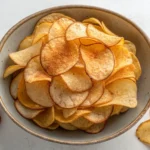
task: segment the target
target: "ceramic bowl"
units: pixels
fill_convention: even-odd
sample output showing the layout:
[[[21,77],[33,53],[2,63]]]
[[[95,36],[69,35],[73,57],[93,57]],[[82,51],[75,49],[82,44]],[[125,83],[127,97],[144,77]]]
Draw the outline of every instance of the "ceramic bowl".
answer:
[[[100,142],[108,140],[120,135],[125,132],[133,126],[144,114],[148,108],[150,104],[150,51],[150,45],[149,40],[142,30],[129,20],[122,16],[118,14],[111,11],[100,8],[93,7],[89,6],[62,6],[44,10],[31,15],[22,20],[10,29],[3,38],[0,44],[0,89],[1,103],[5,111],[14,122],[27,131],[32,134],[36,136],[50,141],[68,144],[87,144]],[[138,83],[138,104],[137,108],[129,110],[128,112],[121,115],[115,116],[108,120],[107,125],[103,131],[97,134],[89,134],[82,131],[67,131],[60,129],[53,131],[49,131],[45,129],[40,128],[30,121],[22,117],[16,110],[14,106],[14,101],[11,96],[9,92],[10,78],[3,80],[3,74],[4,70],[10,63],[8,58],[8,54],[15,51],[23,38],[27,36],[32,32],[35,25],[38,20],[42,17],[52,12],[56,12],[63,13],[72,17],[79,21],[89,17],[95,17],[99,19],[104,21],[109,28],[114,32],[119,35],[125,37],[125,39],[132,41],[136,45],[137,51],[137,56],[141,64],[142,70],[142,75]]]

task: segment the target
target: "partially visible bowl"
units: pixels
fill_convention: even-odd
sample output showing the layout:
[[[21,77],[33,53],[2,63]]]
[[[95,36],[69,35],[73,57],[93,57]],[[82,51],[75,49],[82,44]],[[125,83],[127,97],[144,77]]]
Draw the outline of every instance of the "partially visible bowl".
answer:
[[[142,31],[142,30],[129,20],[122,16],[114,12],[99,8],[88,6],[64,6],[60,7],[57,7],[44,10],[31,15],[22,20],[9,30],[3,38],[0,44],[0,63],[1,61],[0,68],[0,96],[1,103],[4,109],[9,116],[14,122],[27,131],[32,134],[47,140],[61,143],[70,144],[87,144],[100,142],[108,140],[113,138],[125,132],[133,126],[144,114],[148,108],[150,104],[150,45],[149,40],[146,35]],[[137,56],[141,64],[142,70],[142,75],[138,83],[138,107],[134,109],[130,110],[126,113],[118,116],[113,117],[109,120],[105,129],[101,133],[95,134],[88,134],[84,132],[80,131],[66,131],[59,129],[55,131],[49,131],[45,129],[40,128],[28,120],[19,115],[14,106],[14,102],[9,92],[10,78],[4,80],[3,75],[4,69],[9,65],[8,56],[9,53],[15,51],[23,38],[31,33],[37,21],[42,17],[53,12],[58,12],[63,13],[74,18],[79,21],[89,17],[95,17],[99,19],[104,21],[109,28],[114,32],[119,35],[125,37],[125,39],[132,41],[136,45],[137,49]]]

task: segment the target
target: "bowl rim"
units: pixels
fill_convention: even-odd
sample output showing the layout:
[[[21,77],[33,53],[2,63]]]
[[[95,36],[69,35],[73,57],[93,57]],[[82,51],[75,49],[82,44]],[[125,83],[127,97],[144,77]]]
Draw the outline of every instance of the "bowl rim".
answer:
[[[78,142],[71,141],[59,140],[56,138],[50,138],[46,136],[41,135],[36,132],[34,132],[25,126],[23,125],[15,118],[13,116],[9,111],[5,105],[4,101],[2,99],[0,95],[0,102],[4,110],[9,117],[14,122],[20,127],[31,134],[37,137],[53,142],[64,144],[78,145],[82,145],[98,143],[106,141],[114,138],[122,134],[127,131],[137,123],[143,116],[146,112],[150,106],[150,98],[148,101],[145,107],[135,119],[130,123],[126,126],[120,130],[111,135],[95,140],[86,141]],[[141,35],[142,35],[149,46],[150,49],[150,42],[148,36],[144,33],[142,29],[141,29],[134,23],[129,19],[120,14],[113,11],[109,10],[99,7],[92,6],[86,5],[64,5],[60,6],[57,6],[48,8],[34,13],[26,17],[17,23],[6,32],[8,33],[5,34],[0,42],[0,53],[5,43],[11,34],[18,28],[27,21],[37,16],[45,13],[49,11],[56,12],[62,9],[82,8],[87,9],[99,10],[107,13],[112,14],[126,21],[127,22],[139,31]]]

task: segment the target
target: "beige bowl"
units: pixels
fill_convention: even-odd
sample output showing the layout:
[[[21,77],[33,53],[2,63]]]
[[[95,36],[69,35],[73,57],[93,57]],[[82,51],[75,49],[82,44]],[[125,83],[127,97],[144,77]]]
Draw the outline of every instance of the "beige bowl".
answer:
[[[104,9],[88,6],[64,6],[62,7],[57,7],[48,9],[41,11],[29,16],[22,20],[9,30],[3,38],[0,44],[0,79],[0,89],[1,103],[4,109],[9,116],[14,122],[27,131],[32,134],[47,140],[61,143],[70,144],[87,144],[100,142],[108,140],[113,138],[125,132],[133,126],[144,114],[148,108],[150,104],[150,52],[150,44],[148,39],[146,35],[133,23],[129,20],[122,16],[113,12]],[[33,30],[34,26],[39,19],[44,16],[53,12],[58,12],[63,13],[72,17],[80,21],[86,18],[91,17],[95,17],[99,19],[104,21],[109,28],[117,34],[124,37],[129,40],[136,44],[137,50],[137,57],[139,58],[142,68],[142,75],[138,83],[138,107],[134,109],[130,110],[126,113],[112,118],[108,121],[106,128],[100,133],[96,134],[88,134],[82,131],[67,131],[59,129],[55,131],[49,131],[45,129],[40,128],[28,120],[19,115],[14,106],[14,101],[10,95],[9,90],[10,78],[4,80],[2,76],[5,68],[9,65],[8,53],[16,51],[17,48],[20,42],[24,37],[29,35]]]

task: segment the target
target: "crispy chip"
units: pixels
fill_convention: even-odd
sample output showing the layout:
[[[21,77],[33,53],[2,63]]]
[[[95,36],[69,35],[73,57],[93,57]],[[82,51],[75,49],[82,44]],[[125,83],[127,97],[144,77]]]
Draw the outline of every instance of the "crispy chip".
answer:
[[[54,122],[46,129],[53,130],[54,130],[58,128],[59,126],[60,125],[56,122]]]
[[[94,38],[99,40],[107,46],[111,46],[115,45],[120,42],[120,39],[121,41],[122,37],[120,37],[109,35],[105,33],[102,32],[93,26],[94,25],[89,24],[87,27],[87,33],[89,37]]]
[[[50,23],[44,22],[46,23],[42,23],[36,27],[33,35],[34,35],[33,41],[32,44],[34,44],[38,42],[41,38],[47,35],[48,35],[50,29],[52,25],[52,23]]]
[[[3,75],[4,79],[5,78],[17,71],[25,67],[18,65],[12,65],[8,67],[5,71]]]
[[[105,84],[106,82],[106,86],[107,85],[115,81],[116,80],[126,78],[135,78],[135,72],[134,74],[135,66],[132,64],[128,66],[125,66],[125,67],[121,69],[112,76],[106,79]]]
[[[84,37],[79,39],[81,44],[86,46],[100,43],[100,41],[99,40],[87,37]]]
[[[112,101],[109,102],[105,104],[101,105],[101,107],[104,106],[114,105],[118,105],[125,106],[131,108],[135,108],[137,105],[137,88],[136,83],[129,79],[119,79],[121,80],[117,80],[105,87],[113,94],[113,98]]]
[[[135,55],[136,55],[136,47],[131,41],[125,40],[124,42],[124,46],[131,52]]]
[[[129,110],[129,108],[124,106],[123,106],[121,110],[121,113],[124,113]]]
[[[49,89],[50,84],[49,81],[36,81],[38,82],[27,83],[26,81],[26,90],[28,95],[32,101],[42,106],[47,107],[51,107],[53,104],[53,102],[50,96]]]
[[[140,124],[141,125],[137,128],[136,132],[136,135],[140,141],[141,141],[147,144],[150,144],[150,120],[148,120],[144,122]]]
[[[40,40],[39,42],[30,47],[20,51],[14,52],[10,54],[9,55],[12,60],[17,64],[21,66],[26,66],[29,60],[35,56],[40,54],[40,51],[42,46],[42,42]]]
[[[19,46],[18,50],[23,50],[31,46],[32,44],[33,39],[33,35],[29,35],[31,36],[28,36],[24,39],[22,41]]]
[[[96,25],[99,25],[101,28],[102,25],[100,21],[98,19],[91,17],[92,18],[85,19],[81,22],[86,23],[88,23]]]
[[[95,134],[100,132],[104,129],[106,122],[105,122],[98,124],[94,124],[86,130],[84,130],[88,133],[90,133]]]
[[[54,113],[54,107],[49,107],[51,108],[47,108],[46,110],[42,112],[33,119],[34,122],[41,127],[46,128],[48,128],[54,121],[55,116],[54,118],[55,114]]]
[[[43,107],[33,102],[28,96],[26,90],[24,78],[22,78],[19,84],[18,89],[18,99],[21,104],[28,108],[33,109],[42,109]]]
[[[74,22],[76,23],[71,24],[66,31],[66,40],[70,41],[73,40],[83,37],[87,37],[86,29],[87,29],[86,25],[83,24],[79,22]]]
[[[96,123],[101,123],[107,120],[111,114],[113,110],[113,106],[104,106],[106,107],[96,108],[89,114],[85,115],[84,114],[84,118],[85,118],[91,122]]]
[[[47,44],[44,47],[41,52],[41,63],[43,67],[47,72],[50,75],[58,75],[67,71],[71,68],[77,63],[79,57],[78,46],[73,42],[75,41],[66,42],[64,38],[65,37],[59,37],[61,38],[56,38],[52,40]]]
[[[60,127],[62,127],[64,129],[74,131],[72,130],[77,130],[77,128],[71,124],[69,123],[61,123],[59,122]]]
[[[42,81],[46,80],[47,81],[51,81],[51,77],[46,73],[40,63],[40,56],[36,56],[32,58],[28,63],[24,71],[24,75],[25,79],[26,82],[31,83],[37,81]]]
[[[103,82],[99,81],[98,82],[94,82],[93,87],[89,90],[89,94],[85,101],[81,104],[81,107],[89,107],[94,103],[99,100],[101,96],[102,96],[104,91],[104,87]]]
[[[15,102],[15,106],[18,112],[24,117],[28,119],[31,119],[35,117],[40,113],[44,110],[43,109],[39,110],[36,110],[30,109],[24,106],[17,100]]]
[[[67,85],[70,90],[76,92],[82,92],[87,90],[91,88],[92,86],[92,82],[90,78],[86,73],[84,69],[85,68],[74,67],[72,68],[68,71],[62,74],[61,75],[62,78]]]
[[[18,94],[18,90],[19,84],[21,80],[23,77],[23,72],[22,72],[18,74],[12,81],[10,85],[10,92],[11,94],[14,99],[17,99]]]
[[[83,130],[88,129],[91,125],[92,127],[93,123],[83,117],[80,117],[78,118],[72,122],[71,123],[72,125],[78,128]]]
[[[89,76],[94,79],[97,80],[102,80],[106,78],[112,73],[114,66],[115,60],[114,62],[114,57],[112,53],[109,49],[105,48],[105,46],[101,44],[95,44],[88,46],[83,46],[82,44],[80,48],[82,57],[85,63],[86,70]]]
[[[95,107],[100,107],[101,105],[111,101],[113,98],[111,93],[105,88],[103,95],[101,96],[99,100],[95,103],[94,104]]]
[[[77,93],[79,92],[73,92],[70,90],[69,90],[67,86],[61,77],[57,76],[58,77],[53,78],[53,80],[50,87],[50,93],[54,102],[61,107],[66,108],[73,108],[78,106],[85,100],[88,95],[88,91]]]
[[[67,118],[64,117],[62,111],[57,109],[55,109],[55,120],[59,121],[57,122],[66,123],[70,123],[77,119],[78,118],[86,114],[88,114],[92,111],[90,110],[77,110],[76,113],[75,113],[71,116]]]
[[[124,106],[116,105],[114,105],[113,111],[111,115],[111,116],[115,115],[119,115],[120,114],[122,109]]]
[[[61,18],[59,19],[53,23],[53,24],[49,31],[49,40],[51,40],[58,37],[65,36],[66,30],[74,21],[71,19],[65,18]]]
[[[76,64],[75,63],[75,67],[80,68],[84,68],[84,62],[81,56],[81,54],[79,54],[79,58]]]
[[[65,109],[61,110],[63,111],[63,114],[64,118],[67,118],[71,116],[75,113],[76,113],[77,109],[76,106],[75,108]]]

